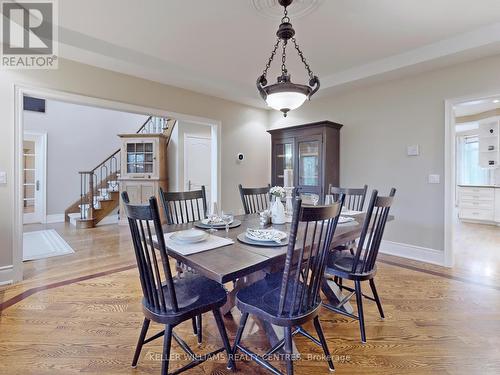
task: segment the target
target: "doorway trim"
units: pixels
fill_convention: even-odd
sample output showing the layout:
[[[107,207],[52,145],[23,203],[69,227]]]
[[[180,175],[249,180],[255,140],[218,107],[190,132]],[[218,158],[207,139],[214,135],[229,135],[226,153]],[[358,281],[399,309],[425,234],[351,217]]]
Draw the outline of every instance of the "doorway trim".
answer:
[[[35,159],[35,169],[38,173],[35,174],[35,183],[36,185],[37,176],[42,176],[41,180],[40,189],[38,194],[39,200],[35,198],[35,207],[38,203],[39,209],[40,221],[35,222],[45,223],[47,216],[46,212],[47,192],[47,132],[40,132],[27,130],[23,132],[23,140],[25,140],[26,136],[31,137],[35,139],[36,145],[40,147],[40,151],[41,159]],[[24,223],[24,212],[23,214],[23,225]]]
[[[212,139],[212,185],[216,184],[216,190],[212,194],[220,203],[221,195],[221,121],[208,118],[183,114],[162,109],[149,107],[94,97],[70,92],[20,84],[14,84],[14,163],[13,167],[14,175],[14,216],[12,233],[13,243],[12,249],[13,261],[10,276],[6,277],[7,283],[21,281],[23,277],[22,259],[23,243],[23,208],[22,175],[21,171],[23,159],[22,155],[24,131],[23,100],[24,95],[32,96],[50,100],[55,100],[64,102],[139,114],[163,117],[172,117],[178,120],[210,126]]]
[[[447,267],[452,267],[454,263],[454,249],[453,247],[455,235],[454,224],[454,210],[456,198],[455,196],[456,176],[456,167],[455,163],[456,157],[456,145],[455,116],[453,110],[454,106],[468,101],[495,98],[500,97],[500,89],[496,90],[490,91],[454,98],[445,99],[445,146],[444,150],[445,166],[444,178],[445,182],[444,207],[444,265]]]

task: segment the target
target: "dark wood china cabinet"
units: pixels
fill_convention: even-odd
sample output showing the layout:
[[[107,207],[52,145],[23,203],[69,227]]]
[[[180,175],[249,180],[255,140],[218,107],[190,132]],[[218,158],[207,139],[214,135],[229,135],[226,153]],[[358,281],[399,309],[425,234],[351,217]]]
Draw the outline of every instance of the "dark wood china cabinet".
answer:
[[[329,121],[317,122],[284,128],[269,130],[272,138],[272,185],[284,186],[284,169],[293,169],[293,175],[294,187],[299,188],[301,193],[312,193],[319,194],[321,198],[326,192],[330,183],[334,186],[339,186],[339,162],[340,130],[343,125]]]

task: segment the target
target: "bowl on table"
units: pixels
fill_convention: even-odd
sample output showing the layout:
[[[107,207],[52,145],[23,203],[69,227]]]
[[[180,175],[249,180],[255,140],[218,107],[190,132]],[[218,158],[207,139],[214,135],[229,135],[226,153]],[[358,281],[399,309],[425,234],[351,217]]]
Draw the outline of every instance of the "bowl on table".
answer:
[[[186,230],[173,233],[170,237],[170,239],[176,241],[176,242],[185,244],[196,243],[203,241],[207,239],[209,235],[204,231],[197,229],[193,228],[193,229]]]

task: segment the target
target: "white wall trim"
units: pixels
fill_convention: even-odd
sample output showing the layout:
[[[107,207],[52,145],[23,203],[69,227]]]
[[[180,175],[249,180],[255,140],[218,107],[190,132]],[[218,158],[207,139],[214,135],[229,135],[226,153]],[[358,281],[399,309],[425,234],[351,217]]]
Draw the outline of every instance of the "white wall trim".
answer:
[[[438,265],[443,266],[444,264],[444,252],[436,249],[428,248],[423,247],[409,244],[401,243],[391,241],[383,240],[380,247],[380,251],[381,253],[405,258]]]
[[[64,213],[60,214],[54,214],[46,215],[45,223],[49,224],[52,223],[60,223],[65,222],[65,217]]]
[[[221,132],[222,123],[218,120],[197,116],[193,116],[165,110],[105,99],[77,94],[65,91],[56,90],[46,87],[40,87],[28,86],[17,82],[13,86],[14,104],[14,137],[13,141],[14,147],[14,162],[12,178],[14,182],[14,197],[12,205],[14,216],[12,233],[13,243],[12,253],[13,265],[12,280],[16,282],[22,280],[23,275],[22,262],[23,240],[23,208],[22,201],[23,197],[22,184],[22,157],[24,130],[23,117],[23,96],[25,95],[102,108],[139,114],[174,118],[178,120],[205,125],[210,125],[212,130],[212,142],[213,158],[218,157],[217,169],[212,171],[212,177],[217,183],[217,189],[211,193],[219,203],[221,196]]]
[[[39,154],[41,155],[41,159],[36,161],[36,168],[38,173],[36,174],[35,179],[41,180],[40,189],[39,193],[37,195],[38,198],[36,204],[39,205],[38,215],[35,219],[35,221],[30,221],[30,223],[37,222],[42,222],[46,216],[47,187],[47,151],[48,153],[47,144],[47,132],[41,132],[29,130],[23,131],[23,140],[31,140],[36,142],[40,147]],[[26,219],[26,215],[23,213],[23,223]]]
[[[4,266],[0,267],[0,286],[4,285],[8,285],[13,283],[13,279],[14,279],[13,275],[14,271],[13,269],[13,265],[7,265],[9,266]]]

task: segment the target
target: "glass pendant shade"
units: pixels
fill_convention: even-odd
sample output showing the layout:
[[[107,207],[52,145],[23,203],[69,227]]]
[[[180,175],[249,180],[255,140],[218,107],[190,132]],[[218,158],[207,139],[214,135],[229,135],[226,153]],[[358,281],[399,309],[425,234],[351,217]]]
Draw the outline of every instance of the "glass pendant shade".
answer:
[[[307,98],[305,94],[297,92],[277,92],[268,95],[266,99],[267,105],[276,110],[281,111],[285,113],[291,110],[293,110],[299,107],[304,103]]]

